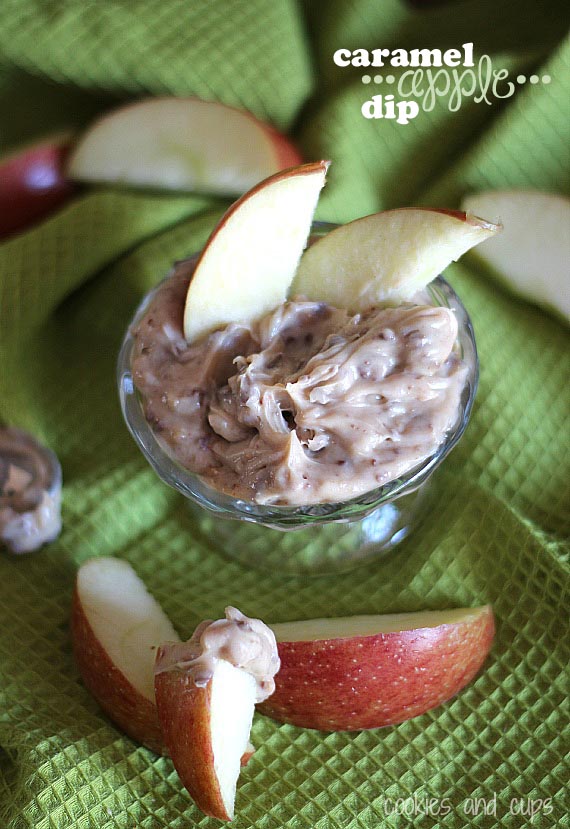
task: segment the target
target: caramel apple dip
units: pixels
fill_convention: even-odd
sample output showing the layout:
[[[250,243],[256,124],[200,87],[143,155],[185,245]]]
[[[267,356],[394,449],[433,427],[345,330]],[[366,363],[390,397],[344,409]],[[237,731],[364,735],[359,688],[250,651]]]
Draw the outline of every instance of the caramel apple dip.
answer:
[[[179,464],[204,478],[212,487],[231,496],[260,504],[305,505],[349,500],[404,475],[434,453],[456,421],[467,369],[455,350],[457,322],[451,309],[410,303],[388,308],[371,307],[355,314],[322,302],[293,297],[251,324],[231,323],[188,344],[183,332],[182,311],[195,262],[189,260],[178,265],[153,296],[144,315],[133,331],[132,375],[148,421],[161,443]]]
[[[427,286],[466,251],[500,231],[501,227],[464,212],[439,208],[407,208],[387,210],[313,233],[313,217],[330,162],[320,161],[285,170],[259,183],[230,207],[217,224],[198,257],[181,262],[152,295],[132,330],[131,373],[147,420],[160,443],[177,463],[200,477],[215,490],[250,504],[300,507],[347,502],[405,476],[435,454],[461,416],[462,394],[470,379],[457,342],[459,325],[452,309],[433,304]]]

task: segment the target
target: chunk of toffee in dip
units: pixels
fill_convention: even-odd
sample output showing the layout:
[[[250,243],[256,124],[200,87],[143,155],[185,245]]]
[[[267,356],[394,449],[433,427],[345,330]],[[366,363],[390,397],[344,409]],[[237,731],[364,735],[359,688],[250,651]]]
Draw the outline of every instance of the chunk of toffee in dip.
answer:
[[[327,304],[296,299],[287,302],[250,326],[231,324],[188,345],[182,331],[183,307],[193,263],[184,261],[158,289],[134,332],[132,363],[133,380],[143,399],[145,416],[167,451],[183,466],[198,474],[217,490],[258,504],[297,505],[343,502],[399,478],[433,454],[456,421],[467,369],[454,350],[458,324],[451,309],[410,304],[384,309],[373,308],[355,315]]]
[[[32,436],[16,428],[0,427],[0,540],[12,553],[24,553],[33,551],[56,538],[61,530],[61,469],[55,455],[36,441]]]

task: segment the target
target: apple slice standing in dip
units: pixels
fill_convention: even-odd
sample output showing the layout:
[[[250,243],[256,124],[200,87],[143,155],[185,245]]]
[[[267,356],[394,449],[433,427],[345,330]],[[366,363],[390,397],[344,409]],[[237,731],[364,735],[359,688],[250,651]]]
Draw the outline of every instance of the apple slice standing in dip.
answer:
[[[420,208],[401,208],[370,215],[341,226],[320,239],[305,252],[301,260],[291,291],[315,300],[322,300],[339,307],[360,311],[381,303],[396,304],[409,299],[439,275],[451,262],[456,260],[468,250],[496,234],[500,230],[499,226],[460,211]]]
[[[499,230],[498,226],[455,211],[410,208],[375,214],[331,231],[302,253],[329,162],[319,162],[282,172],[261,183],[232,206],[212,233],[197,261],[182,262],[158,290],[135,327],[131,363],[133,380],[141,396],[147,421],[180,465],[199,475],[215,490],[245,501],[284,507],[346,502],[400,478],[434,455],[457,421],[468,370],[456,346],[458,323],[452,308],[414,303],[414,296],[453,259]],[[181,306],[185,303],[182,329]]]
[[[324,185],[329,162],[321,161],[286,170],[266,179],[233,204],[216,226],[198,260],[188,290],[184,312],[184,333],[186,340],[190,342],[211,331],[233,322],[244,324],[251,323],[284,302],[307,240],[320,191]]]

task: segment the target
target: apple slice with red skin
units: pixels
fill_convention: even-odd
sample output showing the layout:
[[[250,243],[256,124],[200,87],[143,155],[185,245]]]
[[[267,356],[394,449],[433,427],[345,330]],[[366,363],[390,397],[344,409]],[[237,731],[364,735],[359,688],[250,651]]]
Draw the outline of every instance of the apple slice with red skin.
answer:
[[[179,640],[176,632],[158,603],[148,592],[145,586],[127,561],[109,557],[92,558],[81,566],[77,574],[72,606],[72,637],[75,658],[85,685],[112,721],[129,736],[157,753],[166,753],[158,719],[154,694],[154,665],[157,647],[166,640]]]
[[[204,687],[197,686],[187,671],[176,667],[176,663],[181,657],[180,645],[165,643],[157,652],[155,690],[162,733],[175,767],[182,782],[199,808],[206,814],[221,820],[233,819],[236,787],[241,765],[249,759],[251,745],[248,740],[254,713],[256,694],[256,681],[251,674],[223,659],[217,660],[211,677]]]
[[[111,557],[101,557],[88,560],[78,571],[73,598],[71,624],[74,655],[85,685],[112,721],[133,739],[159,754],[169,754],[162,737],[154,695],[154,670],[156,651],[163,640],[178,640],[176,632],[161,608],[128,562]],[[249,742],[241,759],[242,767],[247,764],[256,749]]]
[[[491,606],[477,608],[376,616],[357,616],[344,618],[312,620],[270,625],[276,636],[281,663],[274,694],[258,706],[258,710],[281,722],[326,731],[371,729],[398,723],[419,715],[450,699],[472,680],[484,662],[493,641],[494,621]]]
[[[321,161],[288,169],[265,179],[233,204],[221,219],[209,238],[198,260],[188,290],[184,312],[184,336],[190,341],[231,322],[249,324],[284,302],[308,237],[319,194],[324,184],[329,162]]]
[[[404,208],[372,214],[339,227],[319,239],[304,252],[290,291],[292,295],[297,294],[356,312],[381,303],[398,303],[410,298],[440,274],[449,264],[475,245],[492,236],[500,230],[499,226],[460,211],[420,208]]]
[[[261,180],[278,171],[301,163],[300,155],[290,141],[271,126],[260,121],[251,114],[217,102],[209,102],[194,98],[161,97],[142,100],[122,107],[104,115],[92,124],[79,140],[69,160],[68,172],[71,177],[81,181],[119,183],[137,187],[154,187],[171,190],[203,192],[207,194],[237,196],[248,190]]]
[[[67,202],[75,192],[75,184],[65,175],[65,165],[71,146],[71,135],[67,133],[44,138],[0,159],[0,238],[4,238],[29,228]]]

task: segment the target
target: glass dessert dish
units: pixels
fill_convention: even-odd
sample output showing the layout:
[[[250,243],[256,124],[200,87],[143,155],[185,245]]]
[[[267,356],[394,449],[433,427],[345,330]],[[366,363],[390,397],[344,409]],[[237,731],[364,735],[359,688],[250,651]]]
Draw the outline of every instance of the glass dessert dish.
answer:
[[[417,526],[426,511],[429,479],[461,437],[468,423],[478,383],[478,359],[473,329],[467,312],[451,286],[440,276],[427,286],[420,297],[423,303],[452,309],[458,322],[457,352],[466,366],[466,377],[455,422],[433,454],[401,476],[362,495],[340,503],[322,503],[305,506],[266,505],[233,497],[213,488],[197,474],[180,465],[146,419],[141,396],[133,382],[131,361],[134,345],[133,331],[143,317],[156,292],[156,288],[146,296],[137,310],[123,342],[118,361],[118,385],[122,411],[129,430],[147,460],[161,479],[188,499],[196,528],[216,548],[245,565],[287,574],[319,574],[341,572],[387,554]],[[312,238],[325,234],[336,225],[315,224]]]

